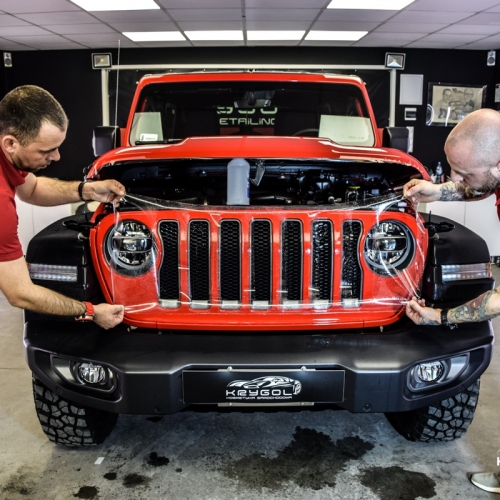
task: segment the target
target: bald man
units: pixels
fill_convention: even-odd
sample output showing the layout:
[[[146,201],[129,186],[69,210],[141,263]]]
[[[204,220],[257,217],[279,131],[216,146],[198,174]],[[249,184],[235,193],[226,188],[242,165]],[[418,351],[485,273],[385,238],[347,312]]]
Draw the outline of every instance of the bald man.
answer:
[[[447,138],[444,149],[451,169],[451,181],[441,184],[435,184],[422,180],[413,180],[404,185],[404,195],[414,203],[438,201],[469,201],[482,199],[491,195],[495,189],[500,188],[500,113],[491,109],[482,109],[471,113],[454,128]],[[481,295],[468,303],[448,310],[446,317],[449,324],[486,321],[500,315],[500,287]],[[441,309],[425,307],[425,302],[414,297],[407,303],[406,314],[414,323],[424,325],[441,325]],[[473,484],[486,491],[500,494],[500,474],[484,472],[471,475],[470,479]]]

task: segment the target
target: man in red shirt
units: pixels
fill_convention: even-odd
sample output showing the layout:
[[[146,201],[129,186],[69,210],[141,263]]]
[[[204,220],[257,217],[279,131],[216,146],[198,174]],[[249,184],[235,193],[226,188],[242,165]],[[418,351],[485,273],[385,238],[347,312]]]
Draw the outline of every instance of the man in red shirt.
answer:
[[[53,206],[83,200],[116,203],[125,195],[125,188],[119,182],[111,180],[83,183],[76,181],[62,181],[46,177],[38,177],[33,174],[44,169],[52,162],[60,159],[59,148],[66,136],[68,119],[61,106],[51,94],[38,87],[29,85],[16,88],[7,94],[0,102],[0,206],[2,210],[2,223],[0,227],[0,290],[13,306],[45,314],[92,318],[101,327],[107,329],[114,327],[123,320],[124,306],[104,303],[95,305],[78,301],[32,283],[27,268],[17,231],[18,221],[15,203],[15,195],[25,202],[40,206]]]
[[[412,203],[439,201],[468,201],[482,199],[494,193],[498,196],[500,185],[500,113],[491,109],[481,109],[468,114],[450,133],[445,144],[445,151],[451,170],[451,181],[441,184],[433,184],[427,181],[415,179],[404,185],[404,194]],[[414,297],[407,303],[406,314],[414,323],[424,325],[442,325],[447,328],[457,323],[480,322],[500,316],[500,286],[462,305],[449,309],[445,309],[426,307],[424,300]],[[473,473],[469,479],[478,488],[495,493],[500,493],[500,473],[496,472]]]

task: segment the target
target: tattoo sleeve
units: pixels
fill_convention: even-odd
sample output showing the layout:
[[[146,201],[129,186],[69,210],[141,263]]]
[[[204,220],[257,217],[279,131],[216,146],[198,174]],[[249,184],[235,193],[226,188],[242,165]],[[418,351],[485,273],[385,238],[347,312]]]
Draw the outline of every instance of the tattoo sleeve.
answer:
[[[440,324],[436,321],[424,318],[425,317],[421,316],[420,321],[420,325],[431,326],[439,325]]]
[[[440,186],[440,201],[458,201],[476,198],[478,195],[472,190],[463,183],[461,182],[450,182],[445,183]]]
[[[500,311],[487,313],[486,308],[487,304],[492,298],[497,296],[498,292],[496,288],[485,293],[461,306],[449,310],[448,317],[450,318],[450,322],[458,323],[471,322],[479,322],[491,319],[499,315],[500,315]]]

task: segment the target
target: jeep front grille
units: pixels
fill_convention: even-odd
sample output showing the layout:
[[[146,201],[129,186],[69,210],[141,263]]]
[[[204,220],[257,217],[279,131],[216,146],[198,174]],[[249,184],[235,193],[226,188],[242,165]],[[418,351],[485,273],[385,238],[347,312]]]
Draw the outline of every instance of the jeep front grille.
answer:
[[[359,261],[359,244],[362,233],[362,224],[358,221],[350,221],[342,223],[340,247],[335,253],[334,234],[334,223],[330,220],[315,220],[305,227],[307,221],[285,218],[276,228],[276,222],[268,219],[239,220],[222,218],[218,224],[212,224],[208,219],[199,220],[193,219],[187,222],[164,220],[159,223],[159,233],[163,246],[163,256],[158,275],[160,299],[160,304],[166,308],[178,307],[182,296],[194,309],[206,309],[217,306],[223,309],[236,309],[246,306],[256,310],[279,306],[284,309],[294,309],[306,306],[317,308],[329,307],[333,301],[340,301],[343,307],[355,307],[360,304],[362,288],[362,270]],[[334,271],[334,254],[341,255],[341,275],[335,282]],[[179,270],[187,268],[187,278],[182,280]]]

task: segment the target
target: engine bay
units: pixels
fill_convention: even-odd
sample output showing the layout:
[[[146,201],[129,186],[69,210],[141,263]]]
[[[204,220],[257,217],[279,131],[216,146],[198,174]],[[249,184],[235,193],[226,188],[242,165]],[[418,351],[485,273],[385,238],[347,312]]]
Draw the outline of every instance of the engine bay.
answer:
[[[247,174],[236,188],[244,190],[248,198],[247,205],[255,206],[312,205],[363,205],[378,197],[401,193],[403,185],[413,177],[420,177],[420,173],[413,167],[401,164],[352,161],[309,161],[248,159]],[[228,187],[228,160],[162,160],[158,161],[123,162],[103,167],[98,174],[100,179],[113,178],[119,180],[127,188],[127,193],[194,205],[227,205],[234,186]]]

